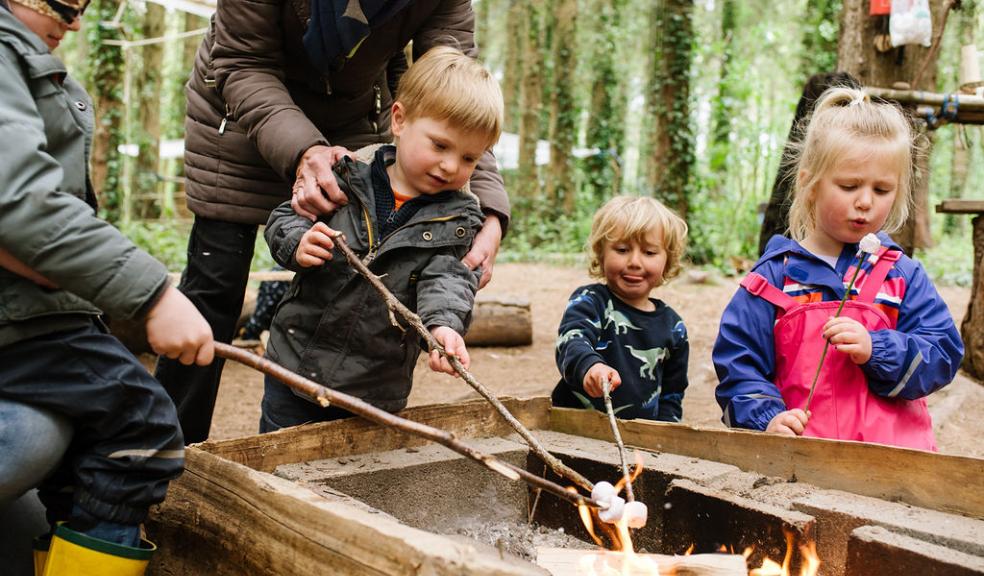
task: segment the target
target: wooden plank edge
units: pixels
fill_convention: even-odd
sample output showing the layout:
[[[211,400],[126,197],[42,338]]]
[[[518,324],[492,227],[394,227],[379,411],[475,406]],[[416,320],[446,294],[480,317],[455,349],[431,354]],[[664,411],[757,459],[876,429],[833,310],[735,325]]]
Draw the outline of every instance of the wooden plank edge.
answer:
[[[620,421],[620,430],[625,444],[643,449],[699,458],[733,465],[745,471],[797,480],[823,488],[842,490],[854,493],[977,518],[984,518],[984,490],[980,490],[980,478],[984,477],[984,459],[935,453],[876,444],[801,437],[794,438],[743,430],[708,428],[679,424],[639,420]],[[550,408],[550,429],[557,432],[610,441],[611,432],[607,419],[599,412],[574,409]]]

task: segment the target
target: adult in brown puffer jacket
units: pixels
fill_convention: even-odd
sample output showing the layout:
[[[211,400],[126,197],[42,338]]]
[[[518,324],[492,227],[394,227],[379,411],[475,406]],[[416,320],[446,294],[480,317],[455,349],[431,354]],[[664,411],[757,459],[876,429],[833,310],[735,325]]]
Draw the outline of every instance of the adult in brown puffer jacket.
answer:
[[[399,76],[406,67],[403,49],[412,41],[414,59],[435,45],[451,45],[474,57],[474,16],[470,0],[254,0],[247,2],[220,0],[208,32],[198,52],[187,88],[188,103],[185,144],[186,188],[188,206],[196,215],[188,248],[188,263],[179,286],[210,322],[216,340],[231,341],[240,312],[258,225],[265,223],[272,209],[294,194],[292,204],[298,213],[312,216],[327,213],[347,201],[335,181],[330,167],[346,150],[391,141],[389,112]],[[221,360],[206,368],[186,367],[161,357],[155,374],[176,403],[186,443],[207,439],[222,367]],[[464,262],[471,268],[483,267],[483,285],[487,282],[509,214],[509,200],[491,154],[484,155],[470,182],[471,189],[480,199],[486,220]]]

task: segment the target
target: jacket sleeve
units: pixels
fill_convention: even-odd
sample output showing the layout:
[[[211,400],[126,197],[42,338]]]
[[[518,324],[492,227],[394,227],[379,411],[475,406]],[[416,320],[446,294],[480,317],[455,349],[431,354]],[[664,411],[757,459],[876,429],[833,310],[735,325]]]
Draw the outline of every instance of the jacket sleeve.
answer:
[[[685,325],[678,316],[676,321],[671,331],[674,345],[670,348],[670,356],[663,369],[662,380],[662,390],[660,395],[657,421],[681,422],[683,413],[682,402],[688,382],[689,342]]]
[[[291,206],[290,201],[286,201],[272,211],[265,228],[264,235],[272,256],[277,263],[286,269],[296,272],[307,270],[298,265],[295,259],[295,253],[302,237],[313,225],[312,221],[298,215]]]
[[[0,186],[0,244],[23,263],[50,279],[62,288],[90,302],[115,318],[133,318],[146,311],[147,305],[157,298],[168,282],[165,266],[137,247],[112,226],[96,217],[91,207],[75,195],[58,190],[63,178],[62,166],[48,152],[43,122],[16,55],[0,43],[0,77],[4,86],[0,93]]]
[[[448,45],[458,48],[467,55],[477,58],[479,53],[474,39],[475,17],[470,0],[444,0],[427,19],[426,23],[415,35],[413,41],[414,61],[435,46]],[[480,159],[470,181],[471,191],[479,197],[483,212],[493,214],[499,217],[505,236],[510,218],[510,205],[503,179],[498,171],[496,159],[491,151],[487,151]]]
[[[459,255],[452,250],[435,255],[420,272],[417,285],[417,312],[425,327],[447,326],[463,336],[470,324],[473,306],[481,271],[471,271],[461,261]]]
[[[572,390],[582,395],[586,395],[583,385],[585,373],[596,363],[605,363],[604,359],[595,349],[601,335],[604,305],[598,295],[588,289],[579,289],[571,295],[559,327],[555,355],[557,366],[561,374],[563,383]]]
[[[712,358],[719,382],[715,392],[716,398],[723,411],[722,421],[731,427],[765,430],[773,417],[786,409],[779,390],[772,381],[775,363],[773,328],[775,317],[775,307],[763,299],[753,295],[743,288],[739,288],[722,315],[718,335],[712,351]],[[775,281],[763,269],[757,271],[775,285]]]
[[[282,11],[284,0],[218,0],[215,18],[215,37],[211,55],[216,86],[227,105],[227,111],[246,132],[264,159],[287,181],[293,180],[299,159],[310,146],[328,143],[322,134],[293,101],[285,85]]]
[[[878,395],[891,398],[896,397],[912,400],[926,396],[951,382],[960,366],[964,352],[963,343],[947,307],[920,264],[915,263],[912,273],[908,276],[905,294],[899,312],[898,326],[893,330],[880,330],[872,332],[872,355],[869,361],[861,366],[868,378],[869,387]]]

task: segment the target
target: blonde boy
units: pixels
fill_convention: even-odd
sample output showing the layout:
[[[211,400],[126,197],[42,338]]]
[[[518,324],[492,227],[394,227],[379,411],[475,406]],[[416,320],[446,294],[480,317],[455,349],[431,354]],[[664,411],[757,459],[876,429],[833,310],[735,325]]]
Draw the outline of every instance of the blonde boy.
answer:
[[[385,304],[364,279],[355,273],[335,250],[333,238],[339,232],[400,301],[417,312],[436,339],[467,366],[470,360],[461,335],[468,325],[481,270],[471,271],[461,262],[484,219],[474,195],[460,190],[466,185],[481,155],[499,139],[502,119],[502,96],[494,77],[479,63],[457,50],[444,47],[431,50],[411,66],[400,82],[392,113],[392,130],[397,144],[376,148],[368,165],[345,157],[335,165],[336,178],[351,202],[332,215],[313,222],[296,214],[287,201],[272,213],[265,234],[273,256],[283,267],[299,272],[273,320],[267,356],[291,370],[392,412],[404,407],[411,388],[413,367],[420,352],[419,339],[411,328],[403,331],[392,325]],[[280,382],[267,378],[262,409],[261,432],[311,421],[328,420],[349,415],[341,410],[320,407],[294,395]],[[451,372],[450,364],[433,351],[429,363],[433,370]]]
[[[605,282],[579,287],[572,295],[560,325],[556,351],[556,361],[562,377],[552,393],[553,404],[560,406],[604,410],[603,383],[611,382],[613,404],[619,417],[679,421],[682,417],[682,399],[686,388],[689,347],[685,325],[679,315],[662,301],[650,297],[651,291],[679,273],[687,232],[686,223],[654,198],[618,196],[610,200],[595,214],[588,244],[591,252],[590,273]]]

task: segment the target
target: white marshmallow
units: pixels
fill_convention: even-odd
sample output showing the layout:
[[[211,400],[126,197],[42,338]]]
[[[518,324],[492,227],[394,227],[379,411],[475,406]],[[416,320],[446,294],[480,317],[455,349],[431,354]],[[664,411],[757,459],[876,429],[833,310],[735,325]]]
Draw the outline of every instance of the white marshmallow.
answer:
[[[637,501],[629,502],[624,505],[624,515],[627,521],[628,528],[641,528],[645,526],[648,518],[648,508],[644,503]]]
[[[592,500],[600,503],[605,502],[610,498],[617,495],[617,491],[613,485],[606,481],[600,481],[594,485],[591,495]]]
[[[599,510],[598,512],[600,520],[607,523],[616,523],[623,515],[625,504],[625,499],[613,494],[607,502],[608,508],[604,510]]]

